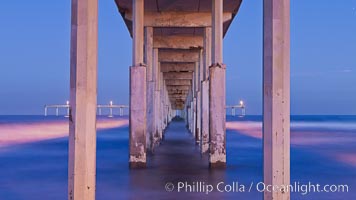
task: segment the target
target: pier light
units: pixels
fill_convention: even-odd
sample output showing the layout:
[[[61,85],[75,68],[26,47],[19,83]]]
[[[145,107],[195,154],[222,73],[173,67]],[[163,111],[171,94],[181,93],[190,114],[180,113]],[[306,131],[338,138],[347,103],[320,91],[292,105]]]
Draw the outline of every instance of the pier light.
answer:
[[[110,101],[110,105],[112,106],[113,105],[113,101]]]
[[[241,99],[240,101],[240,105],[243,106],[244,106],[244,103]]]
[[[66,104],[67,105],[69,105],[69,101],[67,99]]]

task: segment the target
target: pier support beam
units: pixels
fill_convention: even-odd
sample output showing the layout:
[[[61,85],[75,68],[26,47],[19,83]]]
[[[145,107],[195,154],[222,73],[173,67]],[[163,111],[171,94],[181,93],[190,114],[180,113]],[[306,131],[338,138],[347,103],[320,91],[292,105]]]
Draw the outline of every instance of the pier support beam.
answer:
[[[129,119],[130,127],[130,131],[129,164],[130,168],[146,168],[146,67],[144,63],[143,64],[144,56],[143,51],[144,47],[143,43],[144,39],[144,29],[143,25],[144,7],[144,0],[133,0],[133,66],[130,67],[130,115]]]
[[[94,200],[96,187],[95,183],[96,171],[96,119],[97,97],[97,55],[98,39],[97,35],[98,31],[98,4],[97,0],[72,0],[71,41],[70,74],[70,101],[69,124],[69,148],[68,171],[68,200]]]
[[[202,97],[201,108],[202,117],[201,120],[201,130],[202,128],[201,135],[201,153],[207,153],[209,149],[209,81],[207,80],[202,82],[201,97]]]
[[[225,100],[225,72],[226,68],[224,64],[222,64],[223,59],[222,55],[223,45],[222,41],[223,39],[223,21],[222,17],[223,9],[223,0],[213,0],[212,11],[212,53],[212,65],[209,70],[210,70],[209,77],[210,75],[209,105],[210,117],[210,147],[209,162],[211,168],[226,168],[226,127],[225,123],[226,119]]]
[[[264,183],[267,185],[290,185],[290,0],[264,0],[264,14],[263,73],[263,145]],[[265,191],[264,196],[264,200],[290,200],[290,191],[284,191],[269,192]]]
[[[158,61],[158,49],[154,47],[153,52],[153,65],[152,72],[153,77],[152,77],[154,85],[154,95],[153,99],[154,103],[153,102],[154,127],[154,131],[152,151],[156,146],[158,146],[160,141],[162,137],[162,133],[160,127],[160,117],[159,113],[160,107],[160,78],[159,80],[160,74],[160,65]]]
[[[203,70],[202,77],[203,75],[203,80],[201,83],[201,100],[202,98],[201,107],[201,153],[207,153],[209,149],[209,67],[211,64],[211,27],[206,27],[205,29],[204,38],[203,63]]]
[[[204,70],[203,63],[203,52],[201,49],[199,56],[199,61],[198,66],[196,79],[197,79],[196,98],[197,98],[196,111],[197,115],[196,131],[196,144],[202,145],[201,144],[201,126],[202,110],[201,112],[202,106],[202,100],[201,89],[202,89],[201,85],[203,78],[203,68]]]
[[[146,126],[147,130],[146,135],[146,146],[149,151],[153,151],[154,145],[155,124],[154,109],[154,99],[155,83],[153,77],[153,27],[145,27],[145,62],[147,66],[146,70],[147,86],[147,122]]]
[[[209,104],[210,116],[210,155],[209,160],[211,168],[224,168],[226,165],[226,127],[225,123],[226,119],[225,100],[225,73],[226,69],[224,64],[215,64],[210,67],[210,93],[209,97],[210,101]]]

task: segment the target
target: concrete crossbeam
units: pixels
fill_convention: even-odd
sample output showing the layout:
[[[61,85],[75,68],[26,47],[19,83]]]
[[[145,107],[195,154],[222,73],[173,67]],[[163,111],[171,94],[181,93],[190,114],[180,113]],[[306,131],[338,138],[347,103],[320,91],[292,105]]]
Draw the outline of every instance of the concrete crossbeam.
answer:
[[[199,51],[195,50],[174,50],[176,51],[168,50],[159,50],[159,62],[198,62],[199,60]]]
[[[190,90],[190,86],[171,86],[167,85],[167,90],[170,91],[182,91],[180,90],[185,91],[189,91]]]
[[[210,12],[175,12],[148,12],[144,14],[144,26],[157,27],[207,27],[212,26],[211,20],[212,16]],[[222,14],[224,22],[228,21],[232,19],[232,13],[226,12]],[[131,12],[125,12],[125,19],[132,21],[134,17]]]
[[[177,63],[161,62],[161,72],[189,72],[187,71],[191,72],[194,71],[195,64],[194,62],[188,63],[181,62],[180,64],[179,62]]]
[[[165,81],[167,86],[189,86],[191,85],[191,81],[189,80],[167,80]]]
[[[158,48],[169,49],[167,48],[174,49],[183,49],[202,48],[203,46],[203,37],[201,36],[182,36],[176,35],[174,36],[156,36],[154,39],[153,44],[154,48]]]
[[[177,80],[190,80],[194,77],[193,76],[192,72],[165,72],[163,73],[163,77],[164,79]]]

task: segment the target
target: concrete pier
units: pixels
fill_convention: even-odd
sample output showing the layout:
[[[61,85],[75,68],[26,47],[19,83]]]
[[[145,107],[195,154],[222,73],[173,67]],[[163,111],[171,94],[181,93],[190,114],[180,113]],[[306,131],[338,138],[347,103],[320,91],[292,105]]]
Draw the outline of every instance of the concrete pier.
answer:
[[[241,4],[241,0],[181,1],[162,0],[155,1],[132,0],[115,0],[121,15],[132,37],[132,66],[130,66],[129,147],[129,168],[146,168],[146,150],[153,152],[164,140],[166,128],[177,113],[185,118],[183,122],[198,145],[201,153],[208,155],[210,168],[226,168],[226,161],[226,77],[226,66],[223,61],[223,38],[237,13]],[[97,67],[97,0],[72,0],[71,71],[70,126],[69,153],[69,199],[95,199],[95,192],[96,107]],[[289,0],[264,0],[264,16],[263,101],[264,183],[274,185],[289,185],[289,166],[290,112],[289,31]],[[264,199],[290,199],[289,192],[264,193]]]
[[[146,98],[147,100],[146,94],[147,86],[146,79],[146,65],[143,63],[144,59],[144,28],[143,24],[144,14],[144,0],[134,0],[132,5],[133,9],[133,61],[132,59],[133,64],[130,68],[130,115],[129,119],[130,125],[130,149],[129,164],[130,168],[142,168],[146,167],[146,115]]]
[[[222,57],[222,47],[223,37],[237,12],[241,2],[233,0],[194,1],[180,2],[174,2],[167,0],[151,3],[143,6],[142,10],[139,14],[135,13],[135,0],[115,0],[134,41],[134,54],[137,48],[141,48],[137,55],[141,55],[141,50],[145,49],[145,63],[147,67],[146,82],[147,112],[146,121],[146,140],[147,148],[153,150],[164,137],[164,131],[173,116],[174,110],[179,110],[183,111],[187,127],[194,137],[196,142],[200,147],[202,153],[210,153],[210,167],[222,167],[226,166],[225,129],[225,68]],[[145,39],[143,39],[143,29],[145,29]],[[149,85],[154,82],[154,89]]]
[[[289,0],[264,0],[264,9],[263,64],[263,130],[263,139],[264,183],[270,185],[290,185],[290,4]],[[264,199],[290,200],[290,191],[277,191],[275,192],[264,192]]]
[[[209,94],[210,130],[210,158],[209,156],[210,167],[215,168],[224,168],[226,165],[226,127],[225,123],[226,119],[225,100],[225,74],[226,66],[222,63],[223,59],[222,54],[223,45],[222,41],[223,37],[223,0],[213,0],[212,11],[212,65],[210,66],[209,77],[210,82],[209,89]]]
[[[68,200],[95,200],[96,180],[96,120],[97,98],[97,56],[98,40],[97,36],[98,32],[98,4],[97,0],[72,0],[71,41],[70,68],[70,101],[69,124],[69,148],[68,171]]]

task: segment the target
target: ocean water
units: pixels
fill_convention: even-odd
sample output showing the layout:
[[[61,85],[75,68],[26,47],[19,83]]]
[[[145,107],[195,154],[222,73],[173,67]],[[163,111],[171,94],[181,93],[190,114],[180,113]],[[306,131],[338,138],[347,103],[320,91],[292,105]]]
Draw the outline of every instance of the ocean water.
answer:
[[[263,180],[262,165],[262,149],[261,116],[255,116],[237,117],[227,116],[227,168],[223,170],[209,170],[207,156],[199,154],[199,146],[195,145],[193,136],[185,130],[183,121],[173,121],[167,129],[165,139],[156,150],[148,155],[148,168],[143,170],[128,170],[128,117],[119,117],[111,119],[108,123],[106,118],[101,118],[97,138],[97,186],[96,195],[98,200],[123,199],[237,199],[262,199],[263,194],[255,188]],[[43,199],[60,200],[67,199],[67,172],[68,160],[67,119],[62,117],[24,116],[0,116],[0,200],[34,200]],[[333,192],[299,191],[291,193],[291,199],[354,199],[356,192],[356,116],[291,116],[291,182],[300,185],[308,184],[331,185],[348,185],[348,192]],[[174,186],[173,191],[167,191],[165,186],[170,183]],[[205,191],[211,184],[215,188],[210,192]],[[227,191],[235,187],[239,191]],[[219,184],[219,190],[215,187]]]

